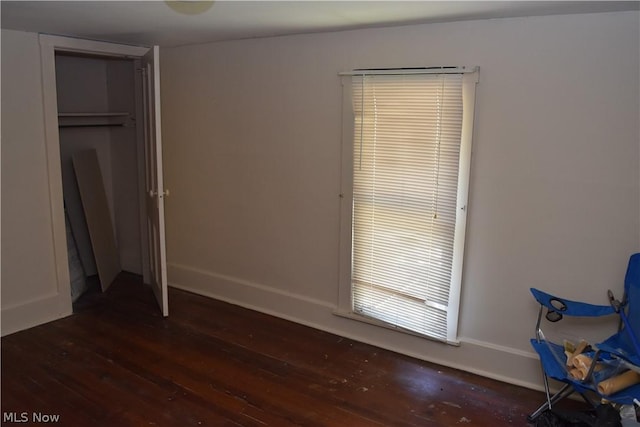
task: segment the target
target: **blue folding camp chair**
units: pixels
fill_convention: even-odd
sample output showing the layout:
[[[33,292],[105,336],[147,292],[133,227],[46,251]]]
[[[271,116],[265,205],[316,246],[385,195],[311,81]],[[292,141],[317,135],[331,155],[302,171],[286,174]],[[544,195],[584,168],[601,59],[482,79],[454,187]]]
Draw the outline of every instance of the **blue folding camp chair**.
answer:
[[[550,408],[560,400],[576,392],[580,394],[584,400],[595,407],[604,399],[610,402],[620,404],[632,404],[634,398],[640,400],[640,384],[633,385],[610,395],[603,395],[598,390],[597,381],[602,380],[602,372],[597,373],[593,362],[584,380],[576,379],[570,375],[566,365],[567,358],[563,344],[547,340],[541,328],[543,317],[550,322],[557,322],[565,316],[594,317],[618,314],[620,318],[618,331],[603,342],[591,345],[592,350],[589,354],[601,369],[603,366],[615,368],[615,374],[629,370],[640,372],[640,315],[640,252],[630,257],[624,283],[624,296],[621,302],[615,300],[610,290],[608,294],[610,305],[595,305],[559,298],[539,290],[532,288],[531,292],[540,305],[540,309],[536,326],[536,337],[531,340],[531,344],[539,356],[542,366],[545,390],[547,399],[539,408],[528,417],[531,423],[545,410]],[[552,396],[549,389],[549,377],[566,384]]]

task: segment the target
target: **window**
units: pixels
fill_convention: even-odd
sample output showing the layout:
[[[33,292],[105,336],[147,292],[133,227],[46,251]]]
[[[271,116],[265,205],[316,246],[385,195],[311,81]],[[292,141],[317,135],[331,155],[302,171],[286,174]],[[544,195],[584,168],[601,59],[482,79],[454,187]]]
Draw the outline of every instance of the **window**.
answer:
[[[342,279],[340,308],[359,318],[372,320],[383,325],[453,343],[457,342],[457,323],[466,218],[473,110],[477,72],[464,69],[441,69],[437,72],[423,70],[350,73],[351,79],[346,82],[345,105],[352,114],[347,120],[343,193],[345,222],[342,247],[349,259],[341,264],[347,272]]]

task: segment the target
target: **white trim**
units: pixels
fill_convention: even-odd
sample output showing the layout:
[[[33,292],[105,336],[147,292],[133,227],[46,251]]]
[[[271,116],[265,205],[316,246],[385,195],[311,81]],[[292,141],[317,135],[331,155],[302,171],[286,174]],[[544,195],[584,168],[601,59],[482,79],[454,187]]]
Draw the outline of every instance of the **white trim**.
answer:
[[[474,73],[479,70],[477,66],[459,66],[451,67],[441,66],[439,67],[427,67],[407,68],[385,69],[357,69],[352,71],[348,71],[337,73],[341,76],[353,76],[376,75],[404,75],[427,74],[459,74]]]
[[[144,56],[150,48],[138,46],[119,44],[107,42],[59,36],[42,34],[39,37],[41,45],[46,45],[51,47],[55,50],[70,52],[84,53],[93,55],[127,57],[136,58]]]
[[[252,295],[256,296],[259,295],[272,297],[276,297],[280,300],[288,299],[294,301],[307,303],[316,306],[321,306],[327,309],[334,310],[334,306],[319,300],[302,295],[283,291],[258,283],[222,274],[216,273],[201,269],[175,263],[167,263],[168,270],[174,273],[170,276],[185,279],[180,282],[191,283],[189,286],[171,281],[171,286],[182,289],[200,289],[200,294],[231,302],[234,298],[229,299],[217,296],[220,294],[235,295],[234,289],[243,289],[235,297],[242,298],[243,293],[248,291]]]
[[[460,299],[462,287],[462,278],[467,220],[469,205],[469,185],[471,169],[471,161],[475,104],[476,85],[478,81],[478,72],[463,75],[463,109],[461,139],[458,171],[459,171],[458,181],[455,228],[453,249],[454,253],[451,271],[451,283],[447,314],[447,341],[457,341]]]
[[[70,313],[72,309],[65,222],[62,183],[58,121],[57,96],[55,69],[55,52],[47,40],[39,37],[40,47],[43,115],[44,119],[44,133],[48,180],[54,263],[55,272],[57,281],[55,287],[57,294],[55,298],[59,299],[62,306],[61,313]],[[24,305],[27,314],[22,315],[27,325],[31,324],[34,318],[42,318],[43,313],[36,309],[31,309],[31,305]],[[3,310],[3,334],[7,329],[4,324],[4,316],[11,318],[11,311]],[[39,314],[33,317],[31,311],[34,311]],[[55,311],[49,314],[49,316],[55,315]],[[33,307],[39,307],[35,303]]]
[[[169,262],[168,267],[170,286],[298,323],[307,326],[422,360],[457,369],[505,382],[537,390],[543,391],[540,366],[537,357],[533,353],[467,338],[461,338],[459,346],[448,345],[407,334],[402,334],[362,322],[354,322],[334,314],[336,307],[330,303],[239,278]]]
[[[348,319],[355,320],[376,326],[386,328],[398,332],[404,333],[425,339],[432,340],[432,341],[450,344],[456,346],[460,346],[460,340],[452,341],[440,340],[426,335],[420,334],[404,328],[370,317],[361,315],[352,311],[348,311],[334,310],[334,314]]]
[[[353,196],[353,150],[352,146],[354,133],[354,116],[351,99],[352,95],[352,88],[350,84],[345,84],[342,78],[342,129],[341,150],[340,203],[339,242],[338,261],[339,271],[338,308],[340,312],[350,312],[353,306],[351,290],[351,249],[352,241],[351,237],[353,208],[352,204]]]
[[[57,293],[53,295],[48,295],[36,300],[9,307],[2,308],[2,336],[4,336],[45,323],[65,317],[72,314],[71,304],[66,304],[65,298],[62,298],[63,295]],[[69,298],[70,301],[70,292],[68,292]]]

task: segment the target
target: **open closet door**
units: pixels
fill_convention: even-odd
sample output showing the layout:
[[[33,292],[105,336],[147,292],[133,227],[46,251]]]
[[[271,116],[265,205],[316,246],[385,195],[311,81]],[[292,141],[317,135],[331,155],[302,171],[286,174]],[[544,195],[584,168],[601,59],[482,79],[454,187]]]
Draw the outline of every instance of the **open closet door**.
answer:
[[[148,236],[149,242],[149,255],[150,283],[162,312],[163,316],[168,316],[167,274],[166,259],[164,207],[164,199],[166,195],[163,184],[162,162],[161,127],[160,94],[159,58],[159,46],[155,46],[142,58],[143,78],[145,155],[145,180]]]

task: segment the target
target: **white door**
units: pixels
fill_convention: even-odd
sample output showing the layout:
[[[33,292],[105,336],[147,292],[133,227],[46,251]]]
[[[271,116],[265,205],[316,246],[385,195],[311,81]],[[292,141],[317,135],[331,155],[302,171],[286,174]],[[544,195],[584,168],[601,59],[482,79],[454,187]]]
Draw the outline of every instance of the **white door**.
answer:
[[[142,58],[143,76],[144,120],[145,152],[145,180],[148,236],[149,242],[149,262],[150,272],[149,281],[164,316],[168,316],[167,278],[165,238],[164,199],[166,195],[163,184],[162,163],[160,92],[159,59],[159,46],[155,46]]]

